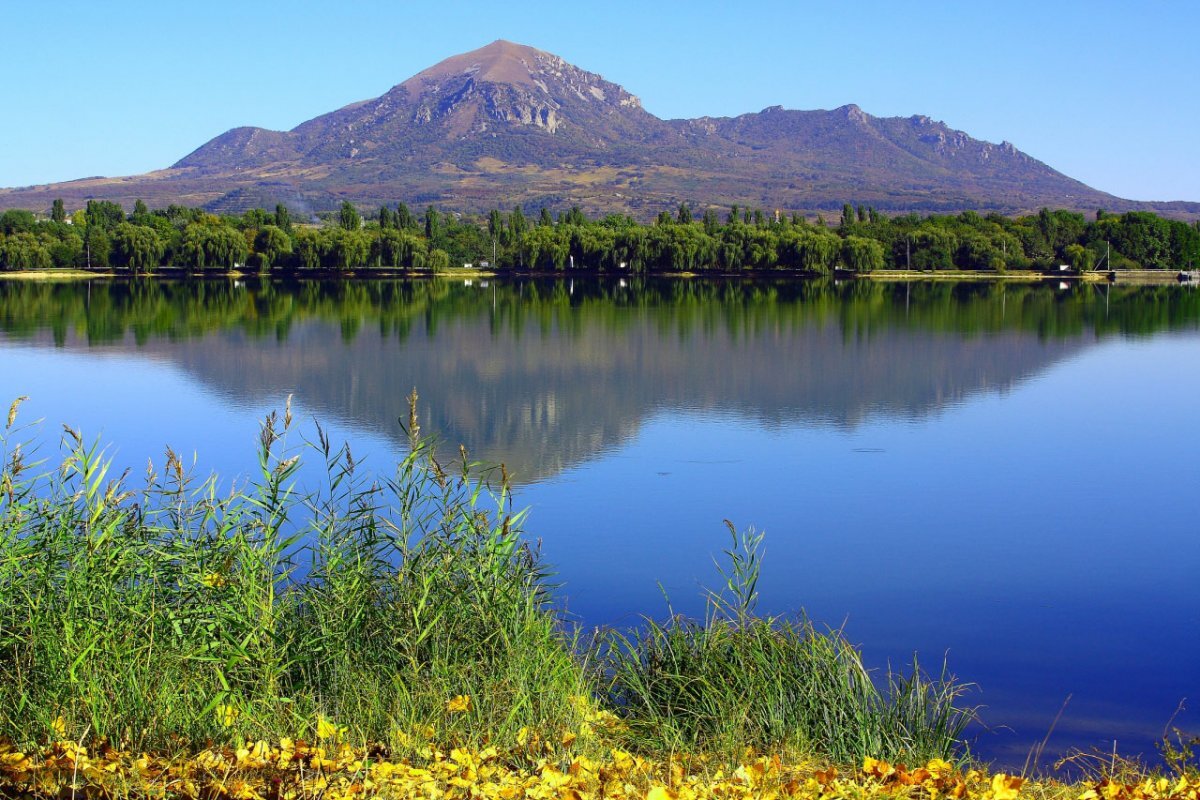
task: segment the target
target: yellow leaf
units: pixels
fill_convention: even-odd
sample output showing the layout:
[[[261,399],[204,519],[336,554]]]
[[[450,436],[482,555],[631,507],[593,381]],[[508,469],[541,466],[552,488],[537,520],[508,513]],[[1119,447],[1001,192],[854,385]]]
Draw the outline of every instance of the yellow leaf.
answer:
[[[1024,782],[1023,778],[1012,776],[1008,776],[1003,773],[999,773],[994,776],[991,784],[992,792],[992,796],[994,800],[1013,800],[1018,797],[1020,789]]]
[[[576,740],[578,736],[574,733],[569,731],[564,733],[561,739],[561,744],[565,747],[570,747]]]
[[[447,711],[451,713],[463,713],[471,710],[471,699],[469,695],[457,695],[449,700],[446,705]]]
[[[339,726],[335,723],[327,718],[323,715],[318,717],[317,730],[317,734],[319,738],[340,738],[348,729],[344,726]]]
[[[659,785],[650,789],[646,796],[646,800],[676,800],[678,794],[663,786]]]
[[[211,572],[206,574],[200,579],[203,584],[211,588],[222,588],[227,585],[228,581],[224,575],[215,572]]]
[[[65,737],[67,724],[63,716],[59,715],[51,724],[51,728],[57,737]]]
[[[223,727],[231,727],[238,717],[240,712],[235,706],[227,704],[221,704],[216,707],[215,711],[217,718]]]

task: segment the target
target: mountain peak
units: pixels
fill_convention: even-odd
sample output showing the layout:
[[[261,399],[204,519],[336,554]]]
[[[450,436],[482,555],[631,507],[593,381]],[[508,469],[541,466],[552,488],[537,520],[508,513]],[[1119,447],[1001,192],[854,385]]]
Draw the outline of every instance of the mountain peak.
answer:
[[[528,46],[499,39],[481,48],[448,58],[410,78],[401,85],[411,92],[418,92],[427,87],[461,76],[468,76],[478,81],[513,84],[530,86],[535,85],[537,73],[548,67],[552,69],[566,64],[561,58]]]

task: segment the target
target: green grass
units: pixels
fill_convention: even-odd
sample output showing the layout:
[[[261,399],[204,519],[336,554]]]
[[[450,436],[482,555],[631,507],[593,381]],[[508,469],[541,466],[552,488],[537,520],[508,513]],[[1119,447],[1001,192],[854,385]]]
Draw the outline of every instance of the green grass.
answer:
[[[69,738],[104,737],[134,750],[185,751],[213,742],[315,735],[322,716],[345,728],[347,738],[418,752],[425,739],[474,745],[516,741],[523,727],[548,737],[585,729],[585,718],[600,706],[624,720],[621,744],[649,753],[678,749],[739,754],[744,747],[789,747],[831,758],[951,756],[969,714],[956,706],[961,688],[950,680],[928,680],[918,669],[879,688],[839,632],[819,633],[809,621],[754,616],[759,536],[735,536],[724,590],[712,594],[706,620],[649,621],[633,630],[598,633],[586,647],[556,609],[548,569],[520,535],[524,514],[514,510],[503,470],[492,484],[464,452],[453,466],[440,464],[434,446],[417,432],[414,392],[409,454],[390,476],[361,470],[347,446],[335,448],[318,426],[314,441],[296,445],[291,411],[265,419],[258,444],[258,474],[244,489],[221,492],[216,477],[197,480],[171,452],[160,472],[150,469],[140,490],[111,475],[103,450],[67,428],[62,462],[52,467],[21,441],[36,432],[16,426],[16,402],[0,441],[0,732],[19,742],[44,740],[57,725]],[[294,489],[302,456],[324,462],[322,485],[301,494]],[[471,697],[470,710],[455,713],[446,702],[459,694]]]
[[[909,675],[889,674],[884,687],[879,687],[863,665],[859,652],[837,631],[820,632],[808,618],[762,617],[755,615],[762,535],[751,532],[739,534],[730,524],[733,545],[726,553],[730,565],[722,571],[723,587],[709,591],[706,618],[701,622],[673,615],[664,623],[648,618],[638,630],[610,634],[601,655],[612,702],[626,713],[631,729],[653,749],[714,750],[734,756],[748,746],[762,751],[778,747],[815,754],[846,764],[868,756],[919,761],[953,755],[972,713],[957,704],[965,688],[944,675],[931,681],[914,661]]]

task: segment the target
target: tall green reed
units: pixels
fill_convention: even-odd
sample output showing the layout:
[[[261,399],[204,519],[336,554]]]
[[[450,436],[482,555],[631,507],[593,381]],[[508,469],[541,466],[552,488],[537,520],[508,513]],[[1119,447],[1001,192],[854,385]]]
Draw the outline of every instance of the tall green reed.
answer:
[[[566,728],[577,722],[571,697],[587,691],[571,645],[549,603],[547,573],[519,536],[523,514],[513,511],[507,480],[491,491],[465,457],[452,475],[439,464],[433,444],[413,433],[411,450],[391,478],[364,477],[347,446],[335,450],[319,427],[317,441],[291,448],[292,411],[266,418],[259,439],[257,477],[246,487],[221,493],[215,478],[197,480],[169,450],[162,474],[149,470],[142,490],[127,489],[126,476],[112,477],[103,449],[68,428],[64,437],[65,458],[56,470],[27,461],[14,406],[3,435],[0,510],[0,731],[17,738],[42,736],[60,716],[73,735],[100,735],[145,747],[312,733],[320,716],[337,720],[362,739],[411,742],[413,731],[467,741],[512,734],[521,727]],[[321,488],[300,494],[295,487],[301,456],[313,448],[323,458],[327,479]],[[474,698],[467,713],[449,714],[445,701],[459,693]]]
[[[889,673],[881,687],[865,667],[860,654],[838,630],[820,632],[807,617],[762,617],[755,614],[762,553],[762,535],[751,530],[741,534],[727,522],[732,539],[727,566],[717,565],[723,582],[719,590],[707,590],[705,619],[697,621],[672,613],[664,623],[648,617],[638,629],[610,632],[600,639],[598,668],[611,702],[624,717],[634,738],[653,750],[717,751],[736,758],[747,746],[762,750],[783,747],[824,756],[840,762],[858,761],[865,756],[918,759],[953,756],[958,751],[960,736],[974,714],[957,703],[965,689],[944,672],[936,679],[927,676],[915,661],[909,674]]]

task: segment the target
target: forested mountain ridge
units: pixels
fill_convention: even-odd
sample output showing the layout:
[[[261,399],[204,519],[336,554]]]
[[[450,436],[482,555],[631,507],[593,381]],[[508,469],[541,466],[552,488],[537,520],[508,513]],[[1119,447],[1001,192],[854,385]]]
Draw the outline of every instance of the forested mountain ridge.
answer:
[[[793,111],[775,107],[736,117],[665,121],[646,111],[636,97],[618,85],[545,52],[504,40],[427,68],[374,99],[354,103],[283,132],[241,126],[216,137],[169,168],[139,176],[91,179],[0,191],[0,208],[46,209],[59,196],[74,208],[89,199],[113,200],[128,206],[140,197],[155,207],[180,202],[230,214],[283,202],[298,212],[330,210],[346,199],[368,208],[401,201],[471,212],[519,204],[528,209],[576,205],[591,214],[626,213],[644,219],[688,201],[694,207],[739,205],[804,212],[839,209],[844,202],[869,205],[883,212],[980,210],[1018,213],[1049,207],[1083,210],[1150,210],[1169,215],[1200,214],[1200,204],[1130,202],[1091,188],[1060,173],[1006,143],[986,143],[926,117],[877,118],[850,104],[831,111]]]

